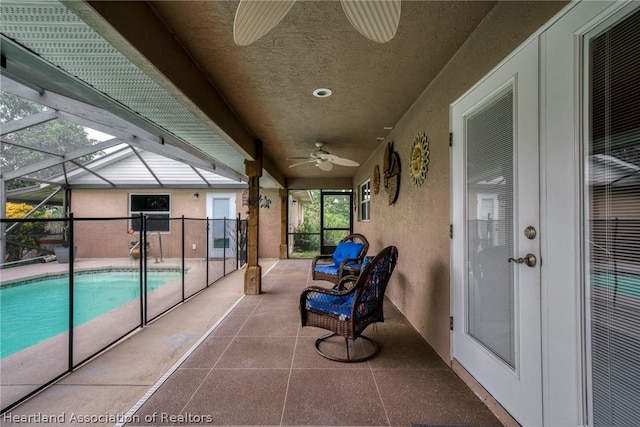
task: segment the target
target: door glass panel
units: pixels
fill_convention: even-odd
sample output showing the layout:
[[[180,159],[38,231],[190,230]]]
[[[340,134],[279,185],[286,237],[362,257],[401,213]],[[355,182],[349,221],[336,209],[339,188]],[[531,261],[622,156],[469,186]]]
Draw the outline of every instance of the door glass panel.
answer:
[[[467,232],[468,275],[467,280],[467,333],[509,365],[515,368],[514,289],[514,266],[506,260],[514,254],[514,235],[513,231],[514,213],[514,137],[513,90],[510,86],[466,118],[467,162],[466,190],[467,204],[466,220]]]
[[[637,30],[640,26],[640,10],[589,41],[589,129],[585,162],[585,280],[590,336],[590,345],[593,426],[640,425],[640,326],[640,43]]]
[[[225,199],[213,199],[213,216],[215,220],[213,222],[213,249],[229,248],[229,240],[226,233],[226,223],[223,219],[229,217],[229,207],[230,203],[229,199],[223,198]]]
[[[312,258],[321,253],[320,246],[320,190],[290,190],[288,198],[288,243],[289,257],[294,258]]]
[[[323,253],[332,253],[339,241],[351,233],[352,228],[351,219],[351,213],[352,199],[351,192],[345,193],[326,193],[322,192],[322,247]]]

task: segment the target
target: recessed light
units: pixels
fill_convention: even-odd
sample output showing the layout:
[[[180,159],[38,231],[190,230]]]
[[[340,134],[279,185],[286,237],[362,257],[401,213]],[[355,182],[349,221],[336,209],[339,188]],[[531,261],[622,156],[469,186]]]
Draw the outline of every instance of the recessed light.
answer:
[[[320,98],[324,98],[328,97],[332,95],[332,91],[330,89],[326,88],[319,88],[315,90],[314,89],[313,94],[314,96]]]

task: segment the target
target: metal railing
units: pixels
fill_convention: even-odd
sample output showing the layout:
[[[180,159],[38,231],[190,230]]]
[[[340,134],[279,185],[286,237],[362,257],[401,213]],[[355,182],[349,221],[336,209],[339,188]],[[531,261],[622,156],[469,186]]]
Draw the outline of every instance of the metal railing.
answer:
[[[9,258],[2,264],[1,293],[2,353],[0,357],[2,380],[1,414],[9,410],[138,329],[207,288],[226,275],[237,270],[246,263],[246,219],[169,218],[163,226],[167,231],[149,230],[147,217],[94,218],[76,218],[72,216],[64,219],[1,219],[2,230],[13,224],[11,232],[3,236]],[[50,239],[47,230],[62,230],[62,238]],[[132,223],[139,229],[132,232]]]

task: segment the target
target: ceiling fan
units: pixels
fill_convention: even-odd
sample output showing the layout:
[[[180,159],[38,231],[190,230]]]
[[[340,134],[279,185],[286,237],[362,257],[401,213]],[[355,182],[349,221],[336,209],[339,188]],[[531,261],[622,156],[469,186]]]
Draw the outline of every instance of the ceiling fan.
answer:
[[[341,0],[343,10],[348,20],[357,31],[365,37],[377,43],[385,43],[391,40],[395,35],[399,24],[401,4],[401,0]],[[235,16],[233,33],[235,44],[242,46],[247,46],[266,34],[284,18],[294,4],[296,0],[240,0]],[[329,23],[327,23],[327,31],[330,31]]]
[[[359,163],[349,159],[339,157],[329,153],[323,149],[324,143],[322,142],[316,142],[315,144],[316,150],[311,152],[309,157],[298,157],[288,158],[288,160],[304,160],[288,166],[290,168],[311,163],[324,171],[328,171],[332,170],[334,164],[341,166],[351,167],[355,167],[359,166]]]

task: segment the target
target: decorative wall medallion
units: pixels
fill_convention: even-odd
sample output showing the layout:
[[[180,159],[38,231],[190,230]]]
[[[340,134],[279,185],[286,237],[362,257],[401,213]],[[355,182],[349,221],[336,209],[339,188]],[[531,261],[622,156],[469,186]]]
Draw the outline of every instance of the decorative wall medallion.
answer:
[[[373,189],[373,193],[377,195],[379,193],[380,185],[380,172],[379,167],[377,164],[374,166],[372,180]]]
[[[389,205],[393,205],[396,202],[398,195],[400,184],[400,174],[389,177],[388,182],[388,186],[387,190],[388,196],[388,201]]]
[[[414,185],[421,186],[425,180],[428,171],[429,157],[430,152],[427,137],[422,131],[415,137],[410,156],[410,176]]]
[[[400,185],[400,162],[398,153],[393,151],[393,142],[389,142],[385,151],[385,155],[383,163],[383,171],[384,185],[389,197],[389,205],[394,204],[397,199]]]

